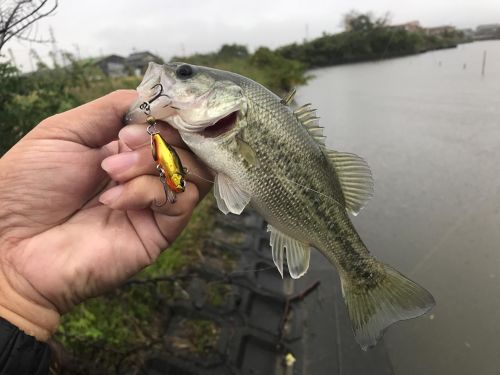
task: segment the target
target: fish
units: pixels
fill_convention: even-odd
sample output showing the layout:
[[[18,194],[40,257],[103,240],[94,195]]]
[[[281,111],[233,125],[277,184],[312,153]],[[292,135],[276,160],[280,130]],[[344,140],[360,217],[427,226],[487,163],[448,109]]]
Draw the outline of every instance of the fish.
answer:
[[[178,62],[161,65],[151,62],[138,89],[139,102],[148,100],[153,114],[176,128],[185,143],[215,174],[213,190],[218,208],[224,213],[240,214],[248,206],[252,206],[267,220],[273,261],[283,278],[285,259],[290,276],[295,279],[305,274],[309,267],[311,248],[320,251],[337,270],[340,278],[341,288],[356,340],[363,350],[373,347],[388,327],[396,322],[417,317],[426,313],[436,304],[433,296],[424,288],[371,255],[351,222],[349,214],[357,215],[373,194],[373,178],[367,162],[355,154],[331,149],[326,145],[322,127],[310,103],[297,108],[291,106],[294,92],[282,98],[255,81],[235,73]],[[133,105],[126,116],[127,122],[141,122],[145,119],[137,105]]]
[[[165,140],[155,128],[155,118],[151,116],[147,118],[147,122],[152,124],[148,128],[148,132],[151,136],[151,148],[152,156],[157,165],[157,169],[160,174],[160,179],[163,185],[166,196],[169,203],[176,203],[176,194],[184,192],[186,187],[185,176],[187,169],[183,167],[181,160],[174,148],[169,144]]]

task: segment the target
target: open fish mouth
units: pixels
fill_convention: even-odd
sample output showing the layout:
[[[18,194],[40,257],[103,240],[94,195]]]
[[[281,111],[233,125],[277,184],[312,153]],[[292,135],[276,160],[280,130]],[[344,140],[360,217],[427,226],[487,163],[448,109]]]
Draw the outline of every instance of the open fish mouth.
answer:
[[[233,111],[227,115],[217,121],[213,124],[203,129],[200,134],[206,138],[214,138],[226,133],[233,129],[235,127],[238,116],[239,111]]]
[[[242,108],[233,108],[227,113],[210,120],[206,120],[190,122],[188,119],[183,118],[178,108],[172,107],[171,108],[174,112],[171,116],[161,119],[169,124],[181,132],[188,133],[197,134],[205,138],[217,138],[232,131],[236,126],[242,112]]]

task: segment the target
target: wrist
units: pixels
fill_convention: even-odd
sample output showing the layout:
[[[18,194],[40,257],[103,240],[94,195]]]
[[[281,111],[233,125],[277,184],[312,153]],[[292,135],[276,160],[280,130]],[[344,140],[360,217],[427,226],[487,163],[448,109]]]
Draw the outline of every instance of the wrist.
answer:
[[[27,334],[35,337],[40,341],[47,341],[57,329],[60,319],[60,314],[53,308],[44,305],[23,296],[16,292],[7,278],[0,269],[0,316],[23,331]]]

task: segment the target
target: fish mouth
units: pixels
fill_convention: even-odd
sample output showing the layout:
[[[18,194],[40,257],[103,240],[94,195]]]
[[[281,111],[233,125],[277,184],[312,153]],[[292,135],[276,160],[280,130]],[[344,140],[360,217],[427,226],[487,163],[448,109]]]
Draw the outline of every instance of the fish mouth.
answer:
[[[238,116],[239,111],[234,111],[223,117],[217,121],[212,125],[208,126],[199,133],[206,138],[214,138],[226,133],[233,129],[235,127]]]

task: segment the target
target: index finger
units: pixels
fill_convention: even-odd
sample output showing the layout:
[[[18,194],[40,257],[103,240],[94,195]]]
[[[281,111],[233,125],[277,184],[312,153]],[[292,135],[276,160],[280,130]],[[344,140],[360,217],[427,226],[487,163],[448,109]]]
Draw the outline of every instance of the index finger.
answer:
[[[135,90],[118,90],[93,101],[57,115],[51,117],[42,122],[38,131],[43,130],[50,130],[50,138],[62,139],[79,143],[92,148],[99,148],[118,138],[118,133],[122,129],[124,117],[132,103],[136,100],[137,94]],[[33,136],[38,133],[36,127],[33,132]],[[48,134],[44,134],[45,139]]]

